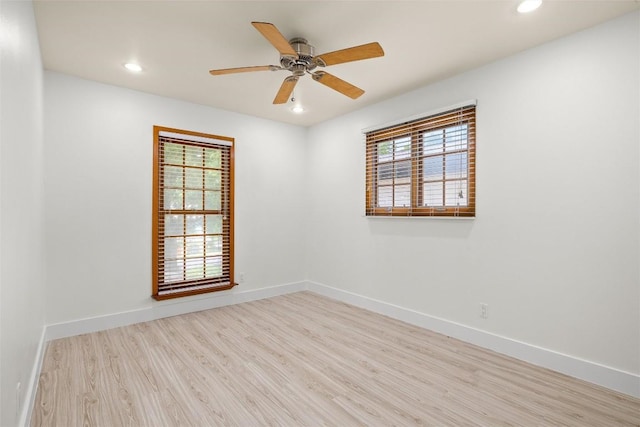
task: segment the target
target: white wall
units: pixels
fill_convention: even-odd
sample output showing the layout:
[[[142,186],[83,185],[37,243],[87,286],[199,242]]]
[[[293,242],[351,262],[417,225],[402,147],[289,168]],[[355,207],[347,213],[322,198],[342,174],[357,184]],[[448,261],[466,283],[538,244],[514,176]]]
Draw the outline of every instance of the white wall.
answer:
[[[637,12],[602,25],[311,128],[308,135],[308,199],[307,272],[311,281],[372,298],[637,375],[640,371],[639,182],[640,109],[639,16]],[[477,216],[476,220],[376,218],[363,218],[365,178],[364,146],[360,129],[471,99],[477,99]],[[489,319],[479,317],[479,303],[489,304]]]
[[[235,138],[236,178],[235,271],[245,273],[245,282],[228,292],[237,292],[300,281],[305,278],[303,233],[304,167],[306,129],[84,80],[52,72],[45,72],[45,186],[47,274],[47,323],[52,324],[172,303],[151,300],[151,217],[153,124],[221,135]],[[190,299],[213,298],[214,293]]]
[[[31,2],[3,0],[0,4],[0,378],[1,401],[0,410],[0,426],[10,426],[18,424],[18,412],[25,408],[25,399],[30,394],[28,389],[33,374],[32,369],[36,361],[44,324],[43,243],[43,185],[42,162],[43,149],[42,130],[42,69],[39,46]],[[21,383],[21,389],[16,393],[17,383]]]

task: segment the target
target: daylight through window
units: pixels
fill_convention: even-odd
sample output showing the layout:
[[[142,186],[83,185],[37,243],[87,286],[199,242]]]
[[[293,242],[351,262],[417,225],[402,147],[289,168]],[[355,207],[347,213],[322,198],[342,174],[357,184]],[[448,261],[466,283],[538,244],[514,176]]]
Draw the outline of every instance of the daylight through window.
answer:
[[[371,216],[475,216],[475,106],[471,105],[442,113],[366,132],[366,215]]]
[[[224,137],[164,128],[155,126],[154,130],[153,261],[153,298],[163,299],[233,288],[233,139]]]

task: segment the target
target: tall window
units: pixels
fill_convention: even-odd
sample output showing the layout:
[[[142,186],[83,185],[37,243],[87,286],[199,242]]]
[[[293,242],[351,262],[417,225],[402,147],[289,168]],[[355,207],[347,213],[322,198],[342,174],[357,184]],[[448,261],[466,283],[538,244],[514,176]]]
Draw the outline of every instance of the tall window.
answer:
[[[366,216],[475,216],[475,106],[468,106],[443,113],[418,119],[366,133]]]
[[[233,277],[233,176],[234,140],[231,138],[154,126],[153,251],[153,298],[164,299],[228,289],[235,286]]]

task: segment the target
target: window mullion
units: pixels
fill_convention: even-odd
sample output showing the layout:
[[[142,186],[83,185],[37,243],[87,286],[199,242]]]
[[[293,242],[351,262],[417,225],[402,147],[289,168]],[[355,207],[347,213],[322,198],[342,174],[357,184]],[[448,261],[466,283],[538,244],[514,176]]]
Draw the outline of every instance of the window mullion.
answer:
[[[420,144],[420,133],[414,130],[411,135],[411,176],[412,180],[411,185],[411,208],[416,208],[423,205],[422,188],[421,156],[422,152]]]
[[[392,177],[391,186],[392,191],[391,194],[392,195],[391,208],[392,212],[395,208],[396,183],[396,141],[394,138],[391,143],[391,154],[392,152],[391,163],[392,168],[391,171],[391,179]]]
[[[206,187],[205,183],[206,181],[205,177],[206,173],[205,166],[205,151],[202,147],[200,150],[202,159],[200,167],[202,167],[201,174],[202,201],[202,209],[199,214],[202,216],[202,225],[203,229],[202,234],[203,234],[202,239],[202,252],[203,274],[205,279],[207,278],[207,274],[206,259],[207,259],[206,244],[207,239],[206,236],[207,219],[204,213],[206,209],[205,203],[206,197]]]
[[[229,178],[226,173],[226,169],[224,167],[224,162],[228,161],[226,152],[221,155],[220,182],[220,192],[221,202],[220,209],[222,216],[222,232],[230,226],[230,219],[227,210],[228,196],[227,191],[228,191],[226,183]],[[226,234],[221,235],[222,243],[222,251],[221,268],[224,275],[225,268],[224,255],[226,250],[228,250],[230,246],[229,236]]]
[[[370,205],[369,205],[372,210],[378,207],[378,178],[379,172],[377,163],[373,159],[378,157],[378,148],[377,144],[373,144],[373,148],[371,149],[370,160],[368,158],[370,170]]]
[[[446,165],[445,161],[446,151],[445,130],[441,129],[442,151],[441,150],[442,156],[442,175],[441,179],[442,185],[442,204],[441,202],[442,207],[446,209],[446,187],[445,183],[446,169]]]
[[[187,280],[187,237],[186,226],[187,220],[187,216],[185,213],[183,216],[183,231],[182,242],[183,246],[182,251],[183,270],[182,274],[183,280]],[[182,167],[181,165],[182,173],[182,207],[183,211],[186,211],[186,167],[185,169],[186,161],[186,147],[182,145]]]

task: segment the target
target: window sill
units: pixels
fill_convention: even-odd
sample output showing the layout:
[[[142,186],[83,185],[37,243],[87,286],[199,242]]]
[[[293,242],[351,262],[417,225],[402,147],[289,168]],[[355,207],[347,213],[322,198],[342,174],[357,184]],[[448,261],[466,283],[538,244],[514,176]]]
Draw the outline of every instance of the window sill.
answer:
[[[455,221],[462,220],[464,221],[477,219],[475,216],[419,216],[395,215],[362,215],[363,218],[378,220],[376,219],[400,219],[423,220],[453,220]]]
[[[229,283],[223,285],[212,287],[203,288],[197,289],[186,290],[172,293],[167,293],[152,295],[152,298],[159,301],[189,296],[216,292],[228,290],[238,285],[237,283]]]

